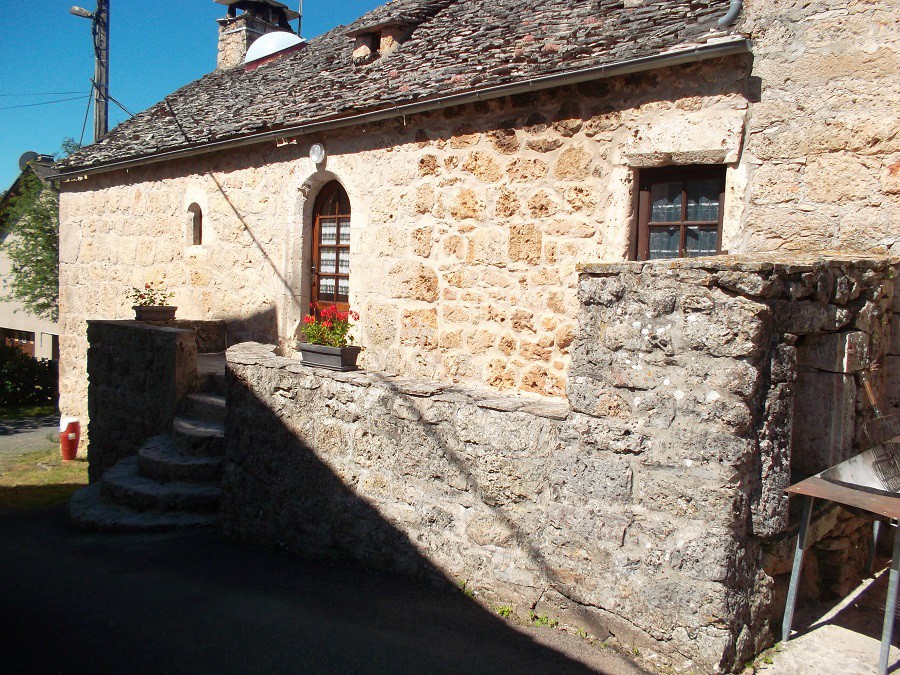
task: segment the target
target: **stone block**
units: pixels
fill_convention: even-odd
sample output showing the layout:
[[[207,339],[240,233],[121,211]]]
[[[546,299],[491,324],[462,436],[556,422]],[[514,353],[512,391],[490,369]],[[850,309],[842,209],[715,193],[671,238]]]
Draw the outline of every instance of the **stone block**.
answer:
[[[853,318],[853,312],[846,308],[828,304],[804,301],[800,302],[793,302],[781,300],[775,300],[772,304],[775,327],[778,331],[798,335],[805,335],[839,330],[851,322]]]
[[[396,298],[406,298],[428,302],[434,302],[438,297],[438,278],[436,272],[430,267],[414,261],[403,261],[393,266],[388,273],[391,294]]]
[[[631,502],[633,471],[630,463],[626,457],[607,452],[598,452],[587,454],[580,453],[576,447],[562,448],[551,457],[548,479],[552,497],[556,501],[564,501],[568,503],[582,504],[591,500],[607,500],[619,504]]]
[[[682,331],[685,342],[693,349],[705,352],[713,356],[744,357],[753,357],[759,355],[770,330],[770,311],[767,305],[739,297],[726,302],[716,304],[716,311],[709,314],[699,313],[692,313],[686,316]]]
[[[869,337],[866,333],[859,331],[843,331],[845,332],[812,335],[805,338],[796,346],[797,361],[799,365],[835,373],[852,373],[860,371],[867,367],[868,357]]]
[[[792,481],[798,480],[833,466],[851,456],[855,427],[856,384],[853,376],[840,373],[824,372],[800,367],[794,387],[793,427],[791,441],[791,459]]]

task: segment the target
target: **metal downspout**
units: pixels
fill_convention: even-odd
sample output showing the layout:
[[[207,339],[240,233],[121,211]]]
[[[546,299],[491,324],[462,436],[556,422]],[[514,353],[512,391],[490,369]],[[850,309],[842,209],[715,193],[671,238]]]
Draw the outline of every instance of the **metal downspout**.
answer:
[[[736,20],[742,8],[742,0],[731,0],[730,6],[726,14],[718,20],[717,25],[720,28],[726,28],[733,24]]]

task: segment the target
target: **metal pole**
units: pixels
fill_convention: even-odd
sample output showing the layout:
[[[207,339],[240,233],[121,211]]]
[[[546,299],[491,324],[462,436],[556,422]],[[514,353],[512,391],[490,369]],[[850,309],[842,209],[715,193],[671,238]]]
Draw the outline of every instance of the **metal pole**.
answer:
[[[95,54],[94,105],[94,142],[99,140],[108,133],[109,77],[109,0],[98,0],[93,22],[93,31]]]
[[[791,630],[805,551],[808,547],[807,541],[814,501],[813,497],[806,497],[803,509],[793,563],[792,573],[790,581],[782,627],[782,641],[786,642],[790,637]]]
[[[886,602],[878,670],[879,675],[887,674],[889,656],[893,633],[894,622],[897,603],[898,587],[900,580],[900,530],[898,530],[896,521],[892,521],[895,539]]]

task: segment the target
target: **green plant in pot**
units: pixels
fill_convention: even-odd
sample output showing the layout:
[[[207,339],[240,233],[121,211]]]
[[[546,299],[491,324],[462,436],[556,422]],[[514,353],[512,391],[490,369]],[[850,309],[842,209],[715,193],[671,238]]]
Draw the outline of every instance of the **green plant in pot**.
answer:
[[[351,319],[358,322],[359,314],[353,310],[342,311],[335,304],[319,310],[315,304],[310,305],[311,314],[304,317],[302,329],[305,340],[298,343],[303,363],[312,366],[344,371],[357,369],[356,363],[361,347],[352,344],[353,336],[349,334]]]
[[[139,321],[162,321],[174,319],[177,307],[168,305],[165,303],[174,295],[167,290],[161,282],[148,282],[141,288],[133,287],[128,294],[133,303],[132,309],[135,313],[135,319]]]

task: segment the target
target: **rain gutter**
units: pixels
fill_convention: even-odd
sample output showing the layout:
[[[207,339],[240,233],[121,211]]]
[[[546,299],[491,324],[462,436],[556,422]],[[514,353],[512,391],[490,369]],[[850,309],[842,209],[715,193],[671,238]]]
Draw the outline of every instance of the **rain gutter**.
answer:
[[[733,38],[678,51],[621,61],[616,63],[527,79],[523,81],[490,87],[480,90],[461,93],[354,115],[287,127],[178,149],[61,172],[47,177],[50,179],[65,181],[85,178],[89,175],[177,159],[276,140],[296,137],[364,124],[497,98],[650,70],[692,63],[751,52],[751,41],[745,38]]]

